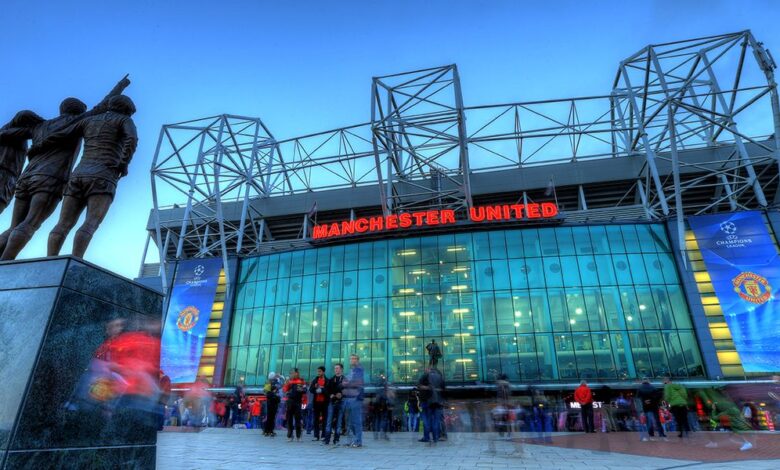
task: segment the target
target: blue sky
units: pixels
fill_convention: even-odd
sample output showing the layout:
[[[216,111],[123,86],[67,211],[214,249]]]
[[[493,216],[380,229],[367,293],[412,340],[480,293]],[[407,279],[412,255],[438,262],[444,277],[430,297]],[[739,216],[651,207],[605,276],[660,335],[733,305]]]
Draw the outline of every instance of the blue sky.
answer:
[[[222,113],[261,117],[278,139],[370,120],[370,77],[450,63],[459,65],[465,104],[470,105],[609,93],[618,62],[648,44],[749,29],[780,58],[779,2],[676,1],[636,2],[386,1],[382,2],[140,1],[125,2],[5,0],[0,17],[0,56],[5,64],[0,79],[0,121],[6,122],[19,109],[31,109],[46,117],[53,117],[62,98],[75,95],[92,106],[127,72],[134,83],[127,91],[139,108],[134,118],[141,138],[128,177],[121,181],[115,202],[85,258],[128,277],[136,277],[146,236],[145,227],[151,205],[149,170],[160,125]],[[20,257],[44,256],[46,235],[56,221],[56,212]],[[9,225],[11,209],[0,215],[0,227]]]

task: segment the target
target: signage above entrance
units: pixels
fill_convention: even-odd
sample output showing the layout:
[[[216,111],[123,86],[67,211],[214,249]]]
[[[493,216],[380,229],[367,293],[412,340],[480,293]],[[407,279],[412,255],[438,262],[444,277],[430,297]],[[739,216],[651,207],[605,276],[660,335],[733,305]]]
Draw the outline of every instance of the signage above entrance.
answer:
[[[351,220],[315,225],[313,232],[313,239],[324,239],[356,234],[375,233],[396,230],[404,230],[416,227],[428,227],[457,224],[456,211],[449,209],[443,209],[396,214],[384,216],[364,217]],[[468,213],[468,221],[476,223],[504,221],[519,221],[555,218],[559,212],[556,204],[551,202],[541,203],[493,205],[471,207]]]

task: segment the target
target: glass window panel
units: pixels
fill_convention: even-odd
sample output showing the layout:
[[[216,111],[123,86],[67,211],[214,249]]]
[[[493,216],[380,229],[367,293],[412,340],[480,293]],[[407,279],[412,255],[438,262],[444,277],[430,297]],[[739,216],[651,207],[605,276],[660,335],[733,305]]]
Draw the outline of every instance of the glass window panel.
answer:
[[[528,278],[525,267],[526,265],[525,260],[521,259],[508,259],[508,266],[511,282],[511,289],[524,289],[528,288]]]
[[[531,333],[534,331],[531,299],[526,292],[513,292],[512,298],[513,300],[513,313],[512,311],[513,325],[514,329],[519,333]]]
[[[357,302],[353,301],[346,301],[342,303],[342,328],[341,337],[342,341],[353,341],[356,339],[357,329],[357,311],[358,309]]]
[[[262,324],[263,310],[261,309],[248,310],[251,320],[251,328],[249,337],[248,344],[253,345],[260,344],[260,338],[262,331]]]
[[[606,330],[608,327],[606,312],[603,303],[600,289],[594,288],[585,288],[583,291],[583,297],[585,305],[585,310],[587,315],[589,328],[591,331]]]
[[[522,240],[524,255],[526,258],[535,257],[541,257],[541,251],[539,243],[538,233],[538,229],[527,229],[520,231],[521,237],[522,235]]]
[[[315,301],[320,302],[324,302],[328,300],[328,296],[330,284],[330,275],[326,274],[320,274],[316,276],[316,284]]]
[[[535,336],[537,355],[540,371],[541,379],[559,379],[557,362],[555,360],[555,351],[553,343],[552,335],[548,334],[537,334]]]
[[[660,266],[660,270],[663,276],[664,282],[668,284],[679,284],[678,274],[673,254],[669,252],[663,252],[658,254],[657,260]],[[654,264],[654,268],[659,267]]]
[[[513,332],[520,328],[518,325],[516,328],[515,323],[520,323],[515,321],[514,310],[514,303],[510,292],[506,291],[507,292],[498,292],[494,293],[495,303],[497,328],[499,332],[504,333]]]
[[[609,334],[601,332],[603,333],[593,333],[592,338],[596,368],[596,374],[598,378],[607,379],[615,379],[617,372],[614,364],[609,336]]]
[[[639,240],[637,235],[636,230],[634,225],[621,225],[620,227],[622,233],[626,251],[626,253],[640,253],[641,251],[639,244]]]
[[[373,277],[373,271],[370,269],[361,269],[358,273],[358,297],[363,298],[367,298],[372,297],[373,285],[374,284]]]
[[[612,257],[614,269],[617,279],[617,283],[620,284],[630,285],[633,284],[633,280],[631,276],[631,272],[629,269],[628,258],[624,255],[613,255]]]
[[[567,305],[569,326],[572,331],[587,331],[589,327],[587,319],[587,313],[584,298],[580,289],[566,289],[566,299]]]
[[[562,334],[556,333],[554,336],[555,350],[557,358],[559,375],[561,379],[577,379],[577,372],[576,361],[571,334]]]
[[[676,327],[672,311],[671,303],[668,296],[667,291],[665,286],[653,286],[651,289],[653,298],[655,303],[661,329],[670,329]]]
[[[459,263],[470,260],[475,259],[474,254],[474,247],[472,239],[471,234],[466,233],[462,233],[455,236],[456,244],[459,250],[455,252],[457,256],[457,260]],[[465,248],[465,250],[460,250],[461,246]]]
[[[671,247],[669,243],[669,239],[665,229],[663,225],[659,224],[653,224],[649,226],[652,233],[653,240],[656,246],[656,251],[661,252],[671,252]]]
[[[535,333],[552,331],[551,315],[550,315],[548,298],[545,290],[529,290],[529,296],[531,303],[531,311],[527,312],[532,316]]]
[[[291,266],[290,271],[292,276],[303,276],[304,256],[305,251],[298,251],[292,252]]]
[[[620,333],[612,333],[611,335],[613,356],[617,371],[618,379],[624,380],[636,376],[628,335],[625,331]]]
[[[494,381],[501,370],[501,353],[500,351],[498,337],[494,335],[482,336],[482,349],[483,359],[485,363],[486,371],[485,381]]]
[[[262,322],[262,331],[260,339],[260,344],[270,344],[273,339],[274,310],[273,307],[269,309],[264,309],[264,312]]]
[[[520,379],[518,364],[518,348],[517,337],[513,335],[509,336],[503,335],[499,337],[499,347],[501,352],[500,356],[501,368],[501,372],[507,375],[508,379],[511,381],[516,381]]]
[[[637,234],[639,242],[640,250],[645,253],[648,253],[657,251],[657,246],[652,229],[652,225],[648,224],[636,224],[635,227]]]
[[[617,287],[610,287],[606,288],[602,288],[602,300],[609,328],[611,330],[626,329],[625,317],[623,312],[620,292]]]
[[[317,253],[316,272],[321,274],[328,273],[330,268],[331,261],[330,260],[330,253],[331,249],[327,247],[316,249]],[[306,269],[306,266],[304,266],[304,274],[313,274],[310,269]]]
[[[591,245],[595,254],[607,254],[611,253],[609,242],[605,226],[589,226],[588,228],[590,233]]]
[[[572,337],[575,352],[579,378],[591,379],[597,377],[596,364],[594,354],[594,347],[590,333],[574,333]]]
[[[559,253],[555,233],[556,229],[551,228],[539,229],[539,240],[541,251],[542,256],[545,257],[551,256],[556,258]]]
[[[276,296],[278,280],[269,279],[266,285],[266,292],[264,298],[265,306],[271,306],[276,304],[275,300]]]
[[[246,285],[246,283],[255,281],[257,278],[257,268],[258,258],[249,258],[241,261],[240,268],[239,285]]]
[[[267,301],[265,297],[266,293],[267,281],[263,280],[258,282],[254,284],[254,301],[253,306],[258,307],[266,305],[266,301]]]
[[[645,333],[653,371],[653,376],[658,377],[669,375],[670,371],[669,365],[661,333],[657,331],[648,331]]]
[[[589,228],[586,226],[578,226],[572,228],[572,234],[574,241],[576,254],[581,255],[588,255],[593,253],[593,246],[592,248],[589,232]]]
[[[357,339],[369,339],[372,337],[373,323],[372,305],[370,300],[362,300],[358,302],[357,319]]]
[[[561,287],[563,284],[562,269],[560,259],[557,257],[543,257],[544,271],[544,278],[545,278],[547,287]]]
[[[297,278],[283,279],[278,279],[278,286],[276,298],[276,305],[295,304],[300,303],[302,291],[303,281],[303,277],[295,277]]]
[[[683,350],[684,357],[686,364],[689,377],[699,377],[704,376],[704,369],[696,340],[693,331],[680,331],[679,335],[680,340]]]
[[[562,285],[568,287],[581,286],[582,282],[580,278],[578,262],[578,258],[574,256],[562,256],[560,259],[561,272],[563,278]]]
[[[489,237],[487,232],[477,232],[472,234],[475,253],[474,252],[475,259],[482,260],[487,260],[491,258],[490,251],[490,242]]]
[[[308,275],[315,274],[316,270],[318,250],[316,249],[311,249],[309,250],[305,250],[303,273],[304,275]]]
[[[574,247],[574,238],[571,231],[571,228],[567,227],[559,227],[555,229],[555,237],[558,242],[558,250],[561,255],[573,255],[577,253],[577,251]],[[542,246],[544,246],[544,241],[542,241]],[[545,254],[547,253],[545,250]]]
[[[404,258],[406,252],[404,250],[404,239],[392,239],[388,241],[388,254],[390,266],[395,267],[404,265]]]
[[[676,331],[665,331],[663,334],[663,338],[665,349],[667,354],[670,372],[672,377],[687,377],[687,371],[685,361],[683,348],[681,347],[679,335]]]
[[[345,319],[343,313],[343,304],[340,302],[330,302],[328,310],[328,324],[330,325],[327,331],[327,335],[326,339],[329,341],[340,341],[344,325],[344,320],[348,321],[348,318]]]
[[[596,286],[600,285],[595,259],[591,256],[579,256],[578,259],[579,272],[583,287],[584,286]]]
[[[520,258],[524,257],[523,250],[521,231],[517,230],[510,230],[505,232],[506,243],[507,249],[507,256],[510,258]]]
[[[494,297],[492,293],[488,293],[482,294],[481,292],[478,296],[479,300],[479,309],[481,318],[481,322],[480,322],[482,334],[497,334],[497,322]]]
[[[329,328],[328,321],[329,315],[327,303],[321,303],[315,305],[313,309],[312,332],[312,341],[317,342],[326,341]]]
[[[569,325],[567,307],[565,294],[563,289],[548,289],[548,297],[550,314],[552,322],[553,331],[569,331]]]
[[[387,337],[387,324],[388,316],[387,301],[384,299],[374,299],[372,302],[372,317],[371,321],[372,331],[372,338],[379,339],[383,339]]]
[[[314,316],[313,311],[315,307],[311,304],[305,304],[300,306],[300,314],[298,328],[298,342],[312,342],[312,337]]]
[[[644,332],[631,332],[629,334],[632,354],[634,359],[636,373],[635,377],[652,376],[652,365],[648,351],[646,338]]]
[[[426,336],[435,335],[441,335],[442,323],[442,316],[446,313],[450,315],[449,311],[443,310],[442,302],[438,299],[442,296],[434,295],[424,295],[422,296],[415,296],[418,303],[421,302],[424,322],[423,327]]]
[[[491,268],[493,276],[493,284],[495,290],[508,290],[511,286],[507,261],[504,259],[493,259],[491,262]]]
[[[628,260],[631,272],[633,278],[634,284],[646,284],[649,282],[645,268],[643,257],[641,254],[628,254]]]
[[[291,274],[291,266],[292,256],[290,252],[280,254],[279,260],[278,273],[278,277],[289,277]],[[310,252],[314,252],[314,250],[307,250]]]
[[[420,266],[422,257],[421,250],[421,239],[417,238],[408,238],[403,240],[404,242],[404,246],[403,251],[399,253],[405,266]]]
[[[609,248],[610,248],[609,252],[614,253],[625,253],[626,249],[623,241],[623,237],[620,225],[610,225],[606,227],[606,231],[608,240]]]
[[[486,260],[484,261],[479,261],[475,262],[475,271],[476,289],[479,291],[484,291],[493,290],[493,269],[490,260]]]
[[[387,257],[388,253],[387,246],[387,241],[383,240],[373,242],[373,259],[372,268],[383,268],[387,266]]]
[[[682,329],[691,328],[691,318],[685,298],[681,288],[678,286],[667,286],[667,290],[672,312],[674,317],[677,328]]]
[[[342,245],[340,246],[335,246],[331,248],[330,261],[330,272],[338,272],[343,271],[344,267],[344,248],[346,248]]]
[[[388,286],[389,286],[387,269],[381,268],[379,269],[374,269],[372,274],[373,276],[373,295],[380,298],[387,297],[389,294]]]
[[[656,307],[653,298],[650,287],[642,286],[638,286],[635,288],[638,304],[638,311],[642,320],[642,324],[645,329],[656,329],[660,328],[660,325],[656,311]]]
[[[358,266],[360,270],[368,269],[372,268],[373,252],[373,243],[362,243],[358,245]]]
[[[313,275],[303,276],[303,279],[301,289],[302,292],[301,301],[305,303],[313,302],[316,287],[316,277]]]
[[[527,278],[529,288],[543,288],[547,285],[545,280],[543,263],[541,258],[526,258],[524,267],[520,269]]]
[[[625,324],[628,329],[641,329],[642,327],[641,319],[639,315],[639,308],[635,293],[633,288],[623,286],[620,289],[621,299],[623,312],[625,316]]]
[[[420,240],[420,264],[427,265],[439,263],[440,259],[438,255],[438,237],[425,237]]]
[[[536,380],[540,380],[540,374],[536,348],[536,342],[533,335],[519,335],[515,337],[517,341],[518,361],[517,367],[518,371],[518,379],[522,381]]]
[[[344,271],[353,271],[358,269],[358,251],[359,249],[358,244],[349,244],[344,246]]]
[[[507,259],[507,253],[506,240],[505,236],[504,231],[492,231],[488,233],[491,255],[491,259]]]
[[[343,273],[339,272],[334,272],[330,274],[328,281],[329,295],[330,301],[337,300],[342,300],[342,293],[344,282]]]
[[[342,297],[345,299],[353,299],[357,298],[358,294],[358,271],[349,271],[344,273],[343,282],[343,290]]]

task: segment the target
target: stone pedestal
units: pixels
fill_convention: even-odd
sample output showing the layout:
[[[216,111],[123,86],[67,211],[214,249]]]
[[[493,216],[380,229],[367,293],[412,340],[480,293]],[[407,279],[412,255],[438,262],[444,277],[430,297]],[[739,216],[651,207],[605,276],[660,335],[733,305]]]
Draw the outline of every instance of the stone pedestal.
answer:
[[[83,383],[88,383],[96,352],[105,341],[109,322],[121,318],[126,331],[140,330],[160,322],[162,311],[161,294],[81,260],[69,257],[50,258],[0,263],[0,469],[33,468],[154,468],[156,457],[156,428],[121,406],[91,407],[76,403],[83,394]]]

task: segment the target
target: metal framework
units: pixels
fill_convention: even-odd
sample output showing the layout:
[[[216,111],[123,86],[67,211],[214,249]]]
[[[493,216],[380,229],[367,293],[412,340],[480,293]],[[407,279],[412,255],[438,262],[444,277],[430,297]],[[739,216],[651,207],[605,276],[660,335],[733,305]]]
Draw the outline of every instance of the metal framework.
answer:
[[[370,122],[277,141],[259,119],[226,115],[163,126],[151,171],[154,204],[149,233],[159,250],[162,271],[167,260],[194,257],[248,255],[286,239],[305,243],[316,207],[274,219],[261,208],[283,196],[316,198],[321,191],[376,188],[374,200],[363,203],[387,214],[429,208],[465,209],[492,192],[487,182],[499,171],[545,172],[551,182],[571,180],[557,189],[570,220],[585,220],[599,212],[635,214],[650,220],[676,219],[682,237],[682,215],[780,206],[780,110],[772,56],[748,31],[647,46],[620,63],[609,95],[464,107],[457,66],[451,65],[373,78]],[[581,182],[571,175],[578,163],[609,159],[638,162],[633,173],[624,174],[621,181]],[[517,182],[514,199],[528,199],[540,195],[548,184]]]

